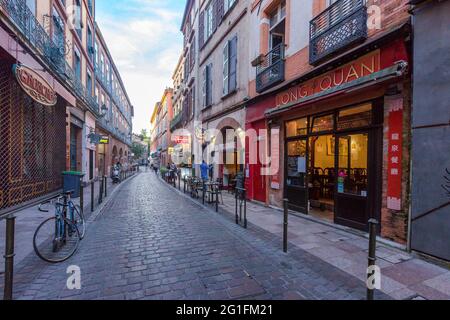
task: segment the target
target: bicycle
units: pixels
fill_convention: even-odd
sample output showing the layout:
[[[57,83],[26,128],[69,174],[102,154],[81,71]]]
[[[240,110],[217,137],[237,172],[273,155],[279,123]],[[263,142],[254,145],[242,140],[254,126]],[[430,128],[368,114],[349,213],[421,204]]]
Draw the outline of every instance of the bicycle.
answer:
[[[71,195],[74,191],[70,191],[62,194],[55,199],[40,204],[38,210],[41,212],[50,212],[48,205],[54,205],[56,215],[42,222],[36,230],[33,239],[33,246],[36,253],[42,260],[51,263],[59,263],[67,260],[74,255],[78,248],[80,241],[84,238],[86,229],[84,216],[80,206],[73,203],[71,199]]]

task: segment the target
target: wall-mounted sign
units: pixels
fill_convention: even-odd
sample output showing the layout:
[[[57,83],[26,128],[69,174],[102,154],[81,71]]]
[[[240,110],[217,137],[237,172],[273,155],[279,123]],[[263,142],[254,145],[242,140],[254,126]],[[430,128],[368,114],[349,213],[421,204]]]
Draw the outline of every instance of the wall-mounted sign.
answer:
[[[100,137],[99,144],[103,144],[105,145],[109,144],[110,141],[109,136],[107,136],[101,135]]]
[[[41,104],[47,106],[52,106],[56,105],[57,101],[57,95],[55,91],[47,81],[41,76],[36,72],[30,68],[22,65],[15,64],[13,67],[13,71],[19,84],[22,88],[32,99]]]
[[[181,136],[175,136],[173,137],[173,141],[177,144],[189,144],[190,138],[189,136],[183,136],[179,135]]]
[[[293,87],[277,95],[276,100],[277,107],[288,104],[326,90],[357,80],[362,77],[370,75],[381,70],[380,51],[376,50],[342,67],[317,77]]]
[[[389,110],[389,118],[388,122],[389,128],[388,138],[389,142],[388,159],[388,176],[387,205],[388,209],[399,211],[402,210],[402,163],[403,159],[402,155],[403,145],[403,100],[400,96],[399,98],[389,99],[387,102]]]

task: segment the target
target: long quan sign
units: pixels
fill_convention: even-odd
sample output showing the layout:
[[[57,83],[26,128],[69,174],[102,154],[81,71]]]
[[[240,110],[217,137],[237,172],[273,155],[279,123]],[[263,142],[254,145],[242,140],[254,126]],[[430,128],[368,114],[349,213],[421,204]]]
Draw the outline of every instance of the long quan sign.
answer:
[[[345,84],[376,72],[380,71],[380,51],[376,50],[340,68],[336,69],[318,77],[312,79],[278,94],[276,98],[277,107],[292,103],[298,100],[329,89]]]
[[[55,91],[47,81],[41,76],[36,72],[30,68],[22,65],[15,64],[13,67],[13,71],[17,80],[19,84],[22,88],[32,99],[41,104],[47,106],[52,106],[56,105],[57,101],[57,95]]]

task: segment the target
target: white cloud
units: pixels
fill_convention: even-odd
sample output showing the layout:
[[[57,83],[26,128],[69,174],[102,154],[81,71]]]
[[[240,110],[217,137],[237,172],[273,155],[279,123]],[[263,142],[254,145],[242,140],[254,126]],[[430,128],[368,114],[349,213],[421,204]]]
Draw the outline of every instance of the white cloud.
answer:
[[[129,5],[123,8],[119,17],[114,14],[98,13],[98,22],[123,81],[131,101],[135,108],[135,115],[133,123],[134,132],[138,132],[142,129],[149,129],[151,113],[155,104],[161,97],[165,88],[172,85],[171,77],[182,50],[182,36],[179,30],[179,20],[182,13],[167,9],[163,6],[165,2],[160,0],[133,0],[134,5]]]

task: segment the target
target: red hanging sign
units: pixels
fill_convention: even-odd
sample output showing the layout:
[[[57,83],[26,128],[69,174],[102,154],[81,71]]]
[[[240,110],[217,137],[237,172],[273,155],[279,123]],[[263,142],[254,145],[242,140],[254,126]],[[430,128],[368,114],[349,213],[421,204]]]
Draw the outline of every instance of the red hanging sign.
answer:
[[[19,84],[22,88],[32,99],[41,104],[47,106],[52,106],[56,105],[57,101],[57,96],[55,91],[47,81],[35,71],[32,69],[23,65],[13,65],[13,71]]]
[[[388,126],[389,124],[389,134],[388,138],[389,142],[388,159],[388,179],[387,202],[388,209],[400,211],[402,210],[402,168],[403,130],[403,98],[396,98],[388,101],[389,115]]]

